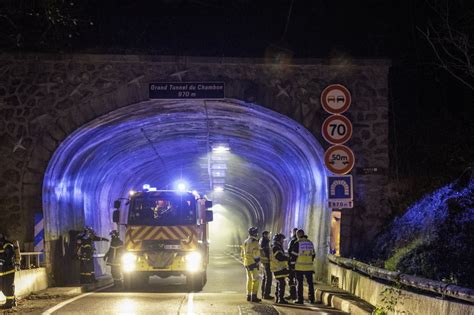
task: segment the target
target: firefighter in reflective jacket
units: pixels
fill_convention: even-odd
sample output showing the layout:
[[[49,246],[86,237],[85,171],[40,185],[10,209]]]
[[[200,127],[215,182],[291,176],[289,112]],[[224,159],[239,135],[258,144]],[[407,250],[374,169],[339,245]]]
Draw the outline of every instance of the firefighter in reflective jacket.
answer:
[[[272,272],[277,281],[276,292],[275,297],[276,303],[283,304],[289,304],[284,297],[286,283],[286,279],[289,275],[288,264],[288,256],[284,254],[283,243],[285,237],[282,233],[278,233],[273,237],[272,252],[270,266]]]
[[[256,302],[262,302],[258,297],[257,299],[257,294],[259,286],[259,271],[258,266],[260,262],[260,251],[258,239],[258,227],[251,227],[248,231],[249,235],[242,246],[241,256],[242,256],[244,267],[246,268],[247,280],[247,301]]]
[[[96,236],[94,230],[90,227],[85,227],[83,233],[80,234],[77,239],[77,247],[76,256],[80,261],[80,283],[91,283],[95,281],[95,273],[94,268],[93,255],[95,251],[94,242],[97,241],[110,241],[106,238]]]
[[[315,304],[315,299],[313,277],[314,270],[313,269],[313,263],[315,256],[314,246],[312,242],[308,239],[303,230],[299,229],[297,233],[298,240],[291,253],[291,261],[295,261],[295,272],[297,283],[297,301],[294,303],[300,304],[304,304],[303,293],[303,282],[305,277],[308,285],[309,300],[311,304]]]
[[[121,269],[121,262],[120,260],[122,255],[123,249],[123,243],[119,237],[119,233],[117,230],[113,230],[110,232],[111,240],[110,247],[107,253],[105,254],[104,259],[107,265],[111,266],[111,271],[112,277],[114,281],[114,285],[121,288],[123,279]]]
[[[20,263],[20,254],[18,244],[15,245],[14,243],[6,239],[5,233],[0,232],[0,289],[4,295],[6,299],[6,303],[1,307],[4,309],[9,309],[16,306],[16,300],[14,292],[15,290],[14,283],[15,273],[16,269],[19,269]]]

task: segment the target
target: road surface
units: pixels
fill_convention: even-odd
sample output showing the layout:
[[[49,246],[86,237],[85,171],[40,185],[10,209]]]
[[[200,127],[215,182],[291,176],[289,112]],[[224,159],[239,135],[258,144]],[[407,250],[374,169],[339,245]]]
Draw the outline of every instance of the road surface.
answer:
[[[84,294],[63,302],[47,310],[42,314],[347,314],[321,305],[287,306],[277,306],[271,301],[266,301],[262,303],[252,303],[246,302],[245,285],[245,273],[241,264],[231,256],[223,254],[211,254],[210,264],[208,270],[208,282],[202,292],[196,293],[186,293],[185,277],[170,277],[166,279],[161,279],[152,277],[148,286],[132,292],[120,292],[110,287],[100,291]]]

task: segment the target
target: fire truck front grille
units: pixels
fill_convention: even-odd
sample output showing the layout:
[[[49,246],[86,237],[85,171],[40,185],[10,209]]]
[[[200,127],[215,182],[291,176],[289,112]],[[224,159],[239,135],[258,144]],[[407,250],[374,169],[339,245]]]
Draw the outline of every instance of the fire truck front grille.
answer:
[[[167,268],[172,264],[175,257],[176,257],[177,253],[162,251],[163,252],[159,252],[147,253],[145,256],[149,265],[153,267],[158,269]]]

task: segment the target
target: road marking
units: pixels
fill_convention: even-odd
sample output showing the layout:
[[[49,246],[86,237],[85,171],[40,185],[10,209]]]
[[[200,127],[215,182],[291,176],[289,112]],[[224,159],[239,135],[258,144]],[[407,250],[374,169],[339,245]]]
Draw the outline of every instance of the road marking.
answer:
[[[187,305],[187,314],[195,314],[194,302],[193,301],[194,293],[189,293],[187,297],[188,298]]]
[[[113,284],[110,284],[110,285],[100,288],[88,293],[85,293],[65,301],[64,301],[57,305],[49,309],[42,313],[42,315],[50,315],[54,312],[65,306],[70,303],[87,296],[91,295],[95,293],[106,289],[113,286]]]
[[[231,254],[226,253],[226,255],[232,258],[238,262],[240,264],[242,264],[242,260],[238,258]]]

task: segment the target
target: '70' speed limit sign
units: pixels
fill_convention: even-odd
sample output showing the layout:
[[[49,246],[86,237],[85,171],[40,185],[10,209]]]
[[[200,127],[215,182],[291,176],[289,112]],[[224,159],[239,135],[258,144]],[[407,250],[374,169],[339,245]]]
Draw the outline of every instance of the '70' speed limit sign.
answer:
[[[333,144],[342,144],[346,142],[351,138],[352,134],[352,125],[350,121],[345,116],[339,115],[332,115],[323,122],[322,127],[322,134],[325,140]]]

